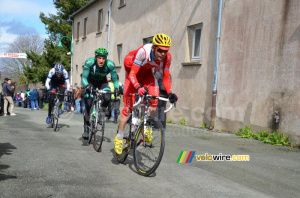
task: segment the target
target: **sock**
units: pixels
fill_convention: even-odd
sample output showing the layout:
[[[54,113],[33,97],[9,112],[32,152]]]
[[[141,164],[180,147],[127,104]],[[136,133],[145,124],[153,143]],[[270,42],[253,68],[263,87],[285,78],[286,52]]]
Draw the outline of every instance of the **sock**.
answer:
[[[123,139],[124,133],[124,131],[120,131],[120,129],[117,135],[118,140],[119,139]]]

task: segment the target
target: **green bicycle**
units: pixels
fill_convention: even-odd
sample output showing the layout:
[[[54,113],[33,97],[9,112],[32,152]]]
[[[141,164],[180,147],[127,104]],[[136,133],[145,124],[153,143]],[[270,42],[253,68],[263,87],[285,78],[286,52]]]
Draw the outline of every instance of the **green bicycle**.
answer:
[[[94,139],[93,143],[93,147],[97,152],[101,152],[102,144],[104,139],[105,121],[105,114],[106,110],[102,105],[102,104],[104,100],[104,94],[116,94],[116,92],[113,92],[101,90],[93,90],[94,94],[94,98],[92,106],[91,105],[89,124],[90,122],[89,129],[89,137],[88,141],[89,145]]]

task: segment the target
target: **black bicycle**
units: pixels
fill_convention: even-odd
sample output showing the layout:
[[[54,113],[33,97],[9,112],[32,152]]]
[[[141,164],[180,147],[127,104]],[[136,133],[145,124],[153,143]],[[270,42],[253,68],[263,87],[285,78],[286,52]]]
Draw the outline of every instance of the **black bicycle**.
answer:
[[[116,154],[118,162],[123,163],[126,159],[131,149],[133,149],[133,154],[134,162],[136,169],[140,175],[147,176],[151,175],[158,167],[162,159],[164,151],[165,143],[165,133],[162,125],[160,121],[155,117],[150,116],[150,112],[149,110],[150,104],[150,100],[155,99],[166,101],[170,101],[166,98],[158,97],[147,95],[140,98],[133,106],[133,110],[125,127],[124,133],[125,146],[121,155]],[[174,104],[170,104],[170,107],[164,111],[166,113],[172,109],[173,105]],[[144,108],[144,111],[141,110]]]
[[[57,131],[58,127],[59,112],[59,108],[61,105],[61,101],[60,103],[58,96],[60,95],[64,95],[59,93],[54,93],[50,92],[50,94],[55,94],[55,97],[53,103],[54,104],[51,111],[51,128],[54,128],[54,131]]]
[[[88,126],[89,130],[89,137],[88,141],[89,145],[94,139],[93,145],[93,149],[94,147],[95,151],[99,152],[101,151],[102,143],[104,139],[105,121],[105,116],[106,108],[102,107],[102,104],[104,100],[104,94],[115,94],[115,92],[106,91],[102,90],[94,90],[94,99],[91,108],[90,113],[90,117],[89,121],[90,125]]]

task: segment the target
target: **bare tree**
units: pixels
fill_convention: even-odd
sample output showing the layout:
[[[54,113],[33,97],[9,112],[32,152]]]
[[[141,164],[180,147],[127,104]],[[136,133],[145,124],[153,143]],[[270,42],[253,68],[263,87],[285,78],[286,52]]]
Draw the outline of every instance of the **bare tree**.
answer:
[[[35,52],[36,54],[40,54],[42,53],[44,49],[44,45],[43,40],[39,35],[21,35],[15,39],[13,43],[11,43],[7,51],[9,53],[18,53]],[[26,77],[23,72],[25,67],[30,67],[30,60],[28,59],[22,59],[6,58],[2,58],[1,60],[1,64],[0,69],[11,78],[15,80],[17,85],[23,85],[28,83],[28,81]]]

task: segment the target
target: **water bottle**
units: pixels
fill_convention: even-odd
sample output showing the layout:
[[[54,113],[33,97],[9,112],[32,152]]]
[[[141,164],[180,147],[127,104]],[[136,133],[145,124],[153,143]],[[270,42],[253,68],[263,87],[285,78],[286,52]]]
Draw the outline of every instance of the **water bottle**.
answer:
[[[96,110],[93,110],[92,116],[92,120],[95,120],[97,112]]]
[[[140,119],[135,117],[132,118],[131,128],[131,132],[135,132],[135,129],[139,126],[140,122]]]

